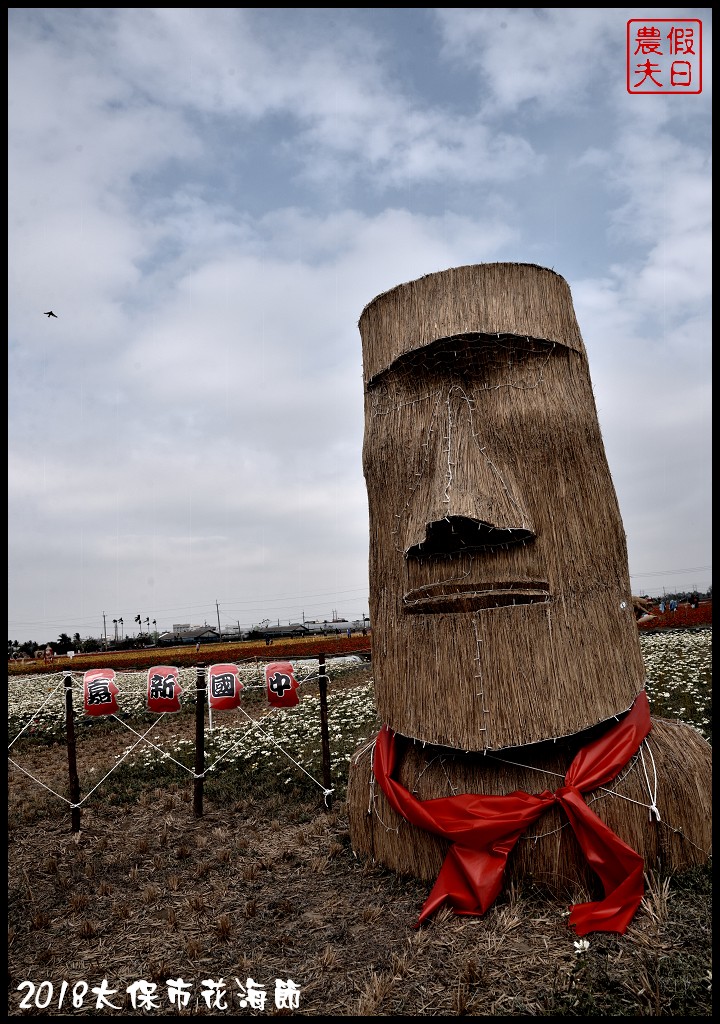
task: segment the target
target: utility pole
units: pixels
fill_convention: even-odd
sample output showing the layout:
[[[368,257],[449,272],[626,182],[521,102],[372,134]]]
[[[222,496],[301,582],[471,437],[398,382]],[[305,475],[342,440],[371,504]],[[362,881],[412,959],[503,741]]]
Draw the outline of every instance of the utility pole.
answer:
[[[217,599],[216,602],[217,617],[218,625],[218,636],[221,637],[222,633],[220,624],[219,605]]]
[[[107,647],[107,641],[106,618],[106,614],[103,610],[103,633],[105,645],[106,649]]]

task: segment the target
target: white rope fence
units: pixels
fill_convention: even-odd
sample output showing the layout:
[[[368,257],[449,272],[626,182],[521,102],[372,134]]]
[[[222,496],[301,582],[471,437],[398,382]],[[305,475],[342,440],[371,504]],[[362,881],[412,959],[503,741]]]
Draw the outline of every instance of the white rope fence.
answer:
[[[315,777],[265,726],[270,719],[277,719],[278,707],[272,707],[261,718],[255,718],[241,705],[235,709],[246,719],[239,735],[209,764],[200,771],[184,763],[152,739],[151,735],[169,712],[161,712],[143,733],[125,720],[129,713],[124,711],[96,716],[87,716],[90,723],[100,720],[114,721],[129,731],[137,739],[120,755],[116,755],[116,763],[76,802],[59,792],[9,754],[12,748],[30,732],[57,700],[59,692],[72,702],[73,693],[84,700],[85,693],[84,682],[75,679],[72,672],[67,670],[58,674],[60,679],[8,744],[8,765],[74,810],[78,810],[137,749],[145,746],[189,775],[196,784],[218,769],[221,764],[243,746],[249,734],[255,731],[268,744],[272,745],[284,758],[321,790],[326,807],[335,790]],[[205,705],[207,686],[182,685],[182,696],[193,698],[197,706],[198,696],[202,701],[203,720],[207,709],[209,733],[213,735],[213,708]],[[294,680],[298,688],[313,682],[327,683],[329,676],[325,673],[324,658],[319,669],[303,676],[298,672]],[[136,705],[145,698],[147,692],[134,686],[122,689],[122,697]],[[254,690],[267,690],[266,683],[247,681],[241,684],[242,693]],[[187,669],[183,676],[202,674],[203,681],[205,669]],[[253,667],[262,675],[263,670],[256,662]],[[73,716],[79,718],[81,713],[72,710]],[[153,713],[143,707],[141,713]],[[178,670],[177,677],[179,683],[181,674]],[[225,715],[224,710],[215,713]],[[250,679],[255,675],[251,669]]]

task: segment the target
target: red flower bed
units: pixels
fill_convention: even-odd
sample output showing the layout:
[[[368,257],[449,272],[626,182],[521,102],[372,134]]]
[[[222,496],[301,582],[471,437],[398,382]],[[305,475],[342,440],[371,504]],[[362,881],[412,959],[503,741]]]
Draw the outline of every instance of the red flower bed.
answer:
[[[121,672],[147,669],[160,664],[170,664],[177,667],[200,666],[221,663],[238,663],[256,659],[265,663],[282,660],[294,660],[304,658],[317,658],[321,653],[327,657],[350,654],[370,654],[371,637],[358,634],[351,636],[327,636],[275,639],[267,646],[264,641],[203,644],[197,653],[194,644],[177,647],[162,647],[140,651],[104,652],[77,655],[72,659],[58,656],[52,666],[36,663],[9,662],[8,675],[31,674],[50,674],[65,670],[78,673],[90,668],[107,667]]]
[[[699,627],[712,624],[712,600],[700,603],[695,609],[684,603],[679,605],[675,612],[668,611],[667,605],[664,613],[660,612],[658,607],[653,607],[651,614],[654,617],[638,623],[638,629],[643,630],[653,630],[669,628]]]
[[[302,658],[314,658],[321,654],[328,656],[337,655],[370,653],[371,636],[354,635],[349,638],[345,636],[330,636],[274,639],[269,646],[262,642],[237,644],[237,656],[246,659],[258,658],[264,661],[291,660]]]

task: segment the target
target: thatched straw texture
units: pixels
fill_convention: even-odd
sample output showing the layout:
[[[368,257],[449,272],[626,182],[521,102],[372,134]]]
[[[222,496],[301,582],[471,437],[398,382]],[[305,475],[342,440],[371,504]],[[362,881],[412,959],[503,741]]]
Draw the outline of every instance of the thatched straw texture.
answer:
[[[476,334],[476,320],[464,324],[466,333],[403,355],[366,389],[364,459],[370,517],[370,607],[377,706],[380,718],[405,736],[467,750],[501,749],[573,734],[628,709],[645,681],[635,622],[623,526],[603,446],[586,358],[573,348],[530,338]],[[522,269],[534,281],[539,269],[510,265],[510,279],[517,283]],[[444,284],[458,280],[447,273],[438,276]],[[394,290],[392,309],[403,291]]]
[[[367,305],[361,314],[359,325],[363,340],[364,377],[366,384],[404,353],[415,351],[436,340],[472,331],[489,335],[508,334],[543,339],[567,346],[584,355],[585,350],[573,307],[570,291],[564,279],[553,271],[531,264],[491,263],[448,269],[396,287],[378,296]]]
[[[585,795],[593,811],[626,843],[643,856],[648,869],[676,872],[708,863],[711,852],[711,747],[698,731],[688,725],[655,719],[647,743],[653,759],[635,757],[610,786]],[[464,792],[502,795],[518,790],[537,793],[558,788],[581,742],[577,739],[511,751],[502,756],[462,755],[406,741],[400,767],[394,776],[421,800]],[[449,843],[409,824],[394,812],[371,775],[371,749],[356,754],[351,764],[347,799],[352,847],[357,856],[429,882],[435,881]],[[553,807],[521,838],[507,862],[506,885],[515,880],[529,880],[563,896],[578,885],[593,894],[598,888],[597,879],[588,867],[563,812]],[[662,821],[650,821],[646,770],[657,773],[657,805]]]

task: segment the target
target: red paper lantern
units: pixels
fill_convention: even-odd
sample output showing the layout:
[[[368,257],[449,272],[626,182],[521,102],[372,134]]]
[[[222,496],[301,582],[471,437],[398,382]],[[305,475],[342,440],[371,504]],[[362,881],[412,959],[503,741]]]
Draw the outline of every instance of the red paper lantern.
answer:
[[[85,713],[92,716],[99,716],[118,713],[119,709],[116,698],[119,690],[115,682],[115,670],[108,668],[87,670],[84,674],[83,680],[84,696],[84,705]]]
[[[292,707],[299,704],[299,697],[297,693],[298,684],[295,678],[292,664],[288,662],[278,662],[269,664],[265,668],[265,677],[268,700],[272,707]]]
[[[237,666],[232,664],[219,664],[210,666],[208,673],[208,681],[207,686],[209,707],[214,710],[227,710],[236,708],[240,706],[243,685],[239,678],[239,670]]]
[[[183,692],[178,680],[179,672],[176,667],[164,666],[155,666],[149,669],[147,679],[147,699],[148,709],[153,712],[163,713],[180,711],[180,696]]]

